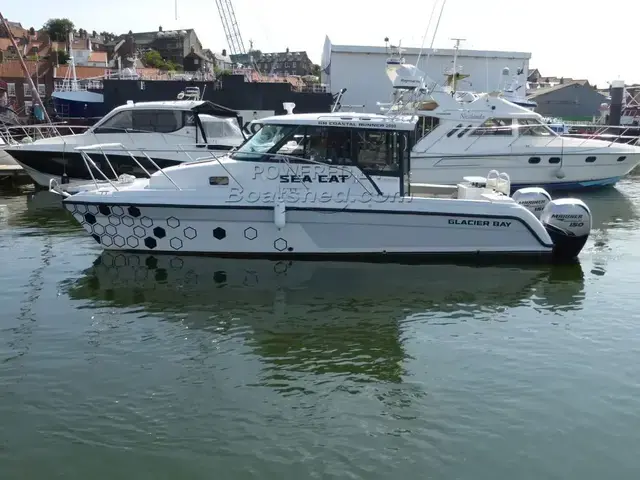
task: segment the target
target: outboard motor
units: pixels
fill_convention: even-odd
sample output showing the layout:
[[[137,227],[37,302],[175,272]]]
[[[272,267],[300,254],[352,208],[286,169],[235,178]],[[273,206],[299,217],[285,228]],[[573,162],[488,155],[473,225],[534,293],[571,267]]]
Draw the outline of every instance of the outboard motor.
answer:
[[[540,220],[554,244],[553,255],[557,260],[571,260],[576,258],[586,243],[592,227],[592,215],[588,207],[583,201],[573,198],[555,199],[548,203],[540,216]]]
[[[549,193],[541,187],[527,187],[518,190],[512,195],[512,199],[517,203],[524,207],[532,213],[539,219],[543,211],[552,199]]]

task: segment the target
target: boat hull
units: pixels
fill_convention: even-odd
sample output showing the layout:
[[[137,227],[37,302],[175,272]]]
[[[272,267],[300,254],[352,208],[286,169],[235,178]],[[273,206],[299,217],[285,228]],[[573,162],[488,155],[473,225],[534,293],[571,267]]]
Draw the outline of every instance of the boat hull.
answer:
[[[55,111],[63,118],[75,119],[76,118],[101,118],[106,115],[108,111],[104,102],[104,95],[98,93],[87,91],[70,91],[66,92],[54,92],[52,96]]]
[[[273,207],[253,206],[172,206],[109,204],[107,199],[88,203],[70,197],[64,201],[65,207],[92,237],[106,250],[115,250],[193,254],[209,254],[222,256],[273,258],[294,257],[310,259],[319,258],[342,258],[376,260],[426,257],[496,255],[533,256],[551,256],[554,247],[517,216],[477,215],[457,213],[432,213],[407,209],[389,210],[330,208],[289,208],[286,213],[286,223],[281,229],[276,226]]]
[[[509,174],[512,190],[528,187],[541,187],[549,191],[570,191],[599,188],[613,186],[623,177],[632,171],[640,161],[640,155],[620,153],[610,154],[565,154],[561,164],[549,164],[549,160],[559,158],[559,154],[517,156],[513,155],[463,156],[441,156],[415,157],[412,161],[411,183],[432,183],[450,185],[455,185],[465,176],[485,176],[487,171],[493,169]],[[585,158],[596,157],[595,163],[586,163]],[[534,158],[539,162],[532,165],[529,161]]]
[[[15,159],[0,146],[0,167],[15,167],[17,171],[18,170],[20,169],[18,164]]]
[[[77,183],[84,184],[93,180],[80,153],[74,152],[57,155],[50,152],[38,152],[23,150],[18,150],[13,153],[15,160],[25,171],[37,185],[48,188],[52,179],[61,184],[70,183]],[[109,154],[109,160],[117,175],[127,174],[139,177],[147,176],[145,172],[127,155]],[[104,160],[104,156],[100,154],[90,154],[91,158],[97,163],[103,173],[111,179],[116,179]],[[179,164],[180,160],[155,157],[151,159],[161,168],[164,168]],[[146,168],[152,173],[157,169],[144,157],[135,157]],[[104,179],[97,171],[92,172],[99,181]]]

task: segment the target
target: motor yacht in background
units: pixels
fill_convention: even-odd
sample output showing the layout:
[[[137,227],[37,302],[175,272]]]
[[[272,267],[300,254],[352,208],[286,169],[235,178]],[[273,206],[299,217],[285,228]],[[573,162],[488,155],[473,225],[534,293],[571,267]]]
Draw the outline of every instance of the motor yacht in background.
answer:
[[[535,101],[527,99],[526,94],[526,78],[524,78],[524,68],[518,69],[515,75],[511,76],[509,67],[504,67],[502,71],[502,89],[501,87],[502,98],[514,104],[532,111],[535,111],[537,104]]]
[[[155,170],[155,166],[147,159],[146,155],[161,168],[192,160],[194,155],[201,151],[209,153],[223,153],[241,144],[245,140],[237,112],[207,101],[180,100],[176,101],[129,103],[116,108],[94,125],[82,133],[44,138],[9,146],[5,149],[25,170],[37,185],[48,188],[52,179],[63,184],[85,184],[93,178],[86,166],[85,161],[76,148],[93,144],[117,144],[119,148],[91,153],[91,159],[98,165],[104,164],[104,155],[108,155],[113,169],[103,169],[110,178],[114,179],[124,174],[135,176],[146,176],[145,171],[131,158],[135,155],[145,168]],[[54,124],[48,128],[57,128]]]
[[[490,171],[487,178],[466,177],[453,187],[432,184],[429,191],[415,196],[408,176],[412,169],[411,139],[417,127],[417,115],[375,115],[338,112],[315,114],[289,114],[261,119],[263,127],[238,149],[221,158],[191,162],[159,170],[146,179],[136,179],[127,185],[110,185],[69,195],[52,183],[51,190],[64,196],[63,204],[92,237],[105,249],[285,258],[292,257],[386,260],[440,256],[530,256],[540,259],[572,260],[581,252],[592,226],[589,208],[579,199],[552,200],[543,189],[519,190],[511,198],[509,176]],[[85,156],[90,147],[81,148],[80,153]]]
[[[539,186],[549,190],[570,190],[611,185],[630,172],[640,161],[640,147],[589,138],[570,138],[559,135],[548,126],[541,115],[510,102],[501,91],[468,95],[461,98],[449,89],[439,85],[414,66],[397,61],[387,63],[387,74],[394,88],[394,102],[385,106],[381,110],[403,114],[417,114],[420,118],[412,153],[411,183],[438,183],[454,185],[465,175],[485,175],[488,168],[503,171],[509,175],[514,189],[530,186]]]

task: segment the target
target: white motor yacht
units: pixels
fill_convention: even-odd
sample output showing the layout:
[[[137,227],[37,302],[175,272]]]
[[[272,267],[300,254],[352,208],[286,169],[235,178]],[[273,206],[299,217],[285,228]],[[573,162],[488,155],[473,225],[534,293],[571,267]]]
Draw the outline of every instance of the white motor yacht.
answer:
[[[145,169],[155,170],[154,163],[161,168],[192,160],[194,152],[207,150],[213,153],[224,153],[242,143],[244,139],[237,112],[207,101],[180,100],[174,101],[128,103],[114,109],[92,127],[80,134],[57,136],[9,146],[5,149],[25,170],[36,184],[48,188],[51,180],[72,186],[85,184],[92,179],[83,158],[75,148],[95,144],[117,144],[122,146],[116,149],[92,152],[90,157],[98,165],[105,166],[104,156],[108,155],[112,169],[102,169],[112,180],[124,174],[136,177],[145,176]]]
[[[223,157],[184,163],[157,171],[147,179],[133,179],[126,185],[116,183],[71,195],[52,183],[51,190],[64,196],[63,205],[104,249],[209,254],[244,257],[285,257],[393,260],[411,257],[500,255],[533,256],[546,259],[574,259],[584,246],[591,229],[591,213],[580,199],[552,200],[547,192],[538,188],[521,189],[511,197],[509,176],[493,171],[486,177],[466,177],[454,186],[432,185],[415,195],[409,177],[414,161],[410,146],[417,124],[418,116],[365,114],[337,112],[322,114],[291,114],[261,119],[263,127],[236,150]],[[78,151],[85,157],[90,146]]]
[[[589,138],[575,138],[563,136],[552,129],[541,116],[530,109],[514,104],[512,96],[499,92],[457,95],[448,88],[439,86],[414,66],[409,64],[387,63],[387,73],[394,87],[396,100],[385,111],[419,115],[419,121],[412,153],[411,183],[438,183],[454,185],[465,175],[485,175],[488,170],[494,169],[507,172],[515,189],[537,185],[548,190],[571,190],[612,185],[636,167],[640,161],[640,146]]]

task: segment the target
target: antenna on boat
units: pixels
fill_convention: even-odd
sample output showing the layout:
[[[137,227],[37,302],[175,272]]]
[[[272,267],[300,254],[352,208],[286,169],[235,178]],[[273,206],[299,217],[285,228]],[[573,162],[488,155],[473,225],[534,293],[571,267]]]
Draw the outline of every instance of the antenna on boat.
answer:
[[[457,91],[456,90],[457,78],[458,74],[457,69],[458,68],[457,63],[459,48],[461,42],[467,40],[462,38],[451,38],[455,43],[454,47],[454,51],[452,71],[452,79],[451,83],[453,92]]]
[[[396,91],[395,78],[391,78],[392,76],[397,77],[397,70],[401,68],[405,70],[411,69],[412,73],[410,76],[413,80],[405,76],[403,81],[405,88],[409,87],[414,97],[418,98],[418,95],[423,94],[428,91],[425,83],[426,73],[418,69],[417,65],[399,65],[395,67],[395,71],[391,72],[390,64],[388,59],[387,64],[387,74],[394,85],[394,99],[386,113],[389,114],[395,109],[400,113],[400,108],[404,94],[397,96]],[[433,50],[433,46],[442,16],[447,0],[443,0],[439,14],[432,37],[429,49],[425,63],[425,70],[427,65],[430,55]],[[420,49],[418,57],[418,62],[420,60],[428,32],[435,13],[437,2],[435,2],[432,10],[427,28],[423,37],[423,44]],[[385,38],[386,43],[389,38]],[[419,75],[419,79],[414,78]]]

